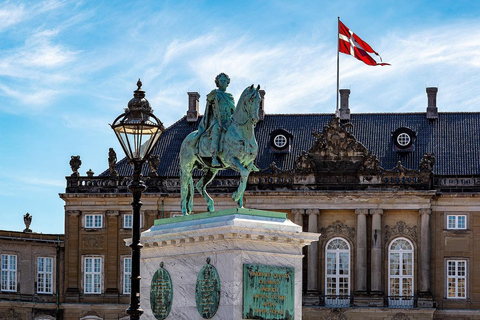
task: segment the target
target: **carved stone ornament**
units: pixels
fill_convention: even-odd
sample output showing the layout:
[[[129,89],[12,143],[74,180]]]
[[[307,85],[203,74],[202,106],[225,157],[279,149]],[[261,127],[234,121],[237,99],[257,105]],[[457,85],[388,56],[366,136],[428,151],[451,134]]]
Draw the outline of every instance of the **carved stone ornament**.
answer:
[[[157,170],[160,163],[160,160],[158,155],[151,155],[148,160],[148,163],[151,169],[150,176],[158,176]]]
[[[352,133],[347,131],[346,128],[352,128],[351,124],[342,126],[338,117],[334,117],[327,126],[324,127],[322,133],[313,133],[316,139],[314,145],[310,148],[309,153],[317,153],[323,156],[327,156],[331,158],[336,158],[339,156],[352,155],[355,153],[367,154],[368,152],[366,148],[359,142],[356,139]]]
[[[401,221],[399,221],[394,225],[396,226],[391,227],[387,225],[385,227],[385,243],[387,243],[390,239],[401,236],[404,236],[409,238],[416,242],[417,242],[417,226],[412,226],[414,227],[408,226],[405,222]]]
[[[29,228],[31,224],[32,220],[32,216],[27,212],[23,217],[24,223],[26,227],[23,231],[23,232],[30,233],[33,231]]]
[[[400,313],[395,314],[392,318],[392,320],[410,320],[410,316],[409,318],[406,314],[400,312]]]
[[[419,171],[422,172],[433,172],[433,167],[435,163],[435,157],[433,153],[425,153],[422,158],[419,165]]]
[[[277,166],[275,162],[272,162],[267,168],[260,170],[261,173],[265,173],[276,174],[284,173],[286,171],[284,171]]]
[[[0,314],[0,320],[21,320],[22,318],[21,314],[16,312],[14,309],[9,309],[7,312]]]
[[[314,172],[315,166],[313,161],[305,150],[303,150],[301,155],[298,156],[295,161],[295,172],[298,173],[310,173]]]
[[[82,163],[82,162],[79,155],[75,156],[71,156],[71,159],[69,163],[73,172],[71,176],[74,177],[78,177],[79,175],[78,170],[80,167]]]
[[[84,236],[83,239],[83,248],[88,249],[102,249],[104,244],[104,240],[103,236],[92,235],[90,236]]]
[[[321,234],[320,239],[321,243],[327,239],[337,236],[343,237],[348,239],[351,241],[353,241],[355,234],[355,229],[351,227],[349,227],[342,222],[338,220],[332,224],[326,227],[322,228],[321,228],[320,232]]]
[[[348,319],[346,315],[342,312],[345,312],[341,309],[336,308],[332,308],[330,312],[323,318],[326,320],[346,320]]]
[[[368,151],[364,145],[357,141],[354,135],[349,130],[354,126],[348,123],[342,126],[338,117],[334,117],[323,129],[322,133],[313,133],[316,139],[313,145],[310,149],[308,153],[314,164],[316,172],[331,172],[335,173],[356,172],[379,173],[381,169],[379,162],[375,155]]]
[[[117,161],[117,157],[115,152],[113,148],[109,148],[108,165],[109,163],[109,172],[110,176],[114,177],[118,175],[118,174],[115,168]]]

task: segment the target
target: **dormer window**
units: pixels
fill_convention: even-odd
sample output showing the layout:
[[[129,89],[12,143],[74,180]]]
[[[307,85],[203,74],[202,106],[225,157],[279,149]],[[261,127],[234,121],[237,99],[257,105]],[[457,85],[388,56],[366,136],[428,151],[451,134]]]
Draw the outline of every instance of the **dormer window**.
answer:
[[[405,127],[401,127],[392,132],[393,142],[393,151],[401,153],[404,152],[411,152],[415,151],[414,141],[416,137],[416,133],[409,128]]]
[[[276,148],[283,149],[287,143],[288,142],[287,138],[283,135],[281,134],[279,134],[275,136],[273,141]]]
[[[403,132],[397,136],[397,142],[401,147],[405,147],[409,145],[411,141],[411,137],[407,133]]]
[[[283,129],[277,129],[270,133],[270,151],[273,153],[289,153],[291,148],[291,143],[293,136],[292,134],[287,131]]]

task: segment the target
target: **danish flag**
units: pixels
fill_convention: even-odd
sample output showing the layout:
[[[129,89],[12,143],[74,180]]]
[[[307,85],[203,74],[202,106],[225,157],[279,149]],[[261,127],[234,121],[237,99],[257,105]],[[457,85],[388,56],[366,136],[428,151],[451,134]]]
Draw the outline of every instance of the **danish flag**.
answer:
[[[338,47],[339,52],[351,55],[360,60],[364,62],[365,64],[375,66],[380,65],[382,66],[387,65],[391,65],[387,63],[383,63],[381,58],[378,53],[373,50],[370,46],[354,33],[350,30],[339,20],[339,49]],[[368,53],[373,53],[379,57],[381,62],[377,63]]]

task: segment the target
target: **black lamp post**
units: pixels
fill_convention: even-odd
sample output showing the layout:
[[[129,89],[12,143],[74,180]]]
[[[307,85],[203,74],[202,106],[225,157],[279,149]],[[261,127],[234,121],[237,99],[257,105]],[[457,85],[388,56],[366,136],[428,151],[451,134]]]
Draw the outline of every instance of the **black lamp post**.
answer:
[[[128,102],[128,107],[123,114],[116,118],[111,126],[115,133],[124,151],[129,162],[133,165],[134,169],[129,189],[133,196],[132,207],[133,215],[132,238],[132,242],[130,246],[132,250],[131,295],[130,305],[127,311],[131,319],[139,319],[143,312],[140,306],[140,251],[143,246],[140,243],[140,211],[142,204],[140,201],[142,193],[145,191],[146,187],[144,183],[141,179],[142,166],[148,158],[160,136],[165,129],[161,121],[154,115],[149,103],[145,98],[145,91],[141,88],[142,84],[139,78],[137,84],[138,88],[134,92],[134,97]]]

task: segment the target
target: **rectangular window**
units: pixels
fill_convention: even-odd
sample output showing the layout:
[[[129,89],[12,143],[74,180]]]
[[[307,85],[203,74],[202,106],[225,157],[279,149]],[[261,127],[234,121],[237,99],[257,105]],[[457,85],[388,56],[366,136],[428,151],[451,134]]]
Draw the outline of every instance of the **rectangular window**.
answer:
[[[466,299],[466,280],[467,269],[466,271],[467,264],[467,260],[447,260],[447,298],[452,299]]]
[[[98,214],[94,214],[96,215],[86,215],[85,218],[85,228],[102,228],[102,215]]]
[[[101,293],[102,273],[102,257],[86,257],[84,261],[84,294],[97,294]]]
[[[455,230],[456,229],[464,230],[467,229],[466,220],[467,220],[467,216],[465,215],[447,215],[447,229]]]
[[[132,214],[125,214],[124,217],[124,228],[128,228],[131,229],[133,224]]]
[[[53,258],[45,257],[37,257],[37,293],[45,293],[49,294],[53,293]]]
[[[1,254],[1,290],[4,291],[17,292],[17,256],[13,255]]]
[[[131,292],[131,279],[132,265],[132,261],[131,257],[126,257],[125,259],[124,257],[123,274],[123,293],[126,294],[130,294]]]

